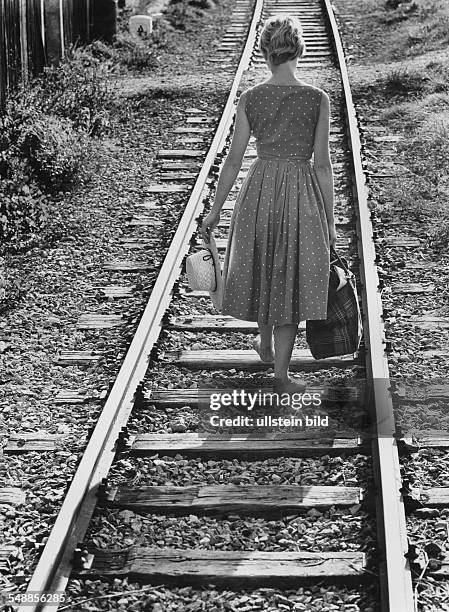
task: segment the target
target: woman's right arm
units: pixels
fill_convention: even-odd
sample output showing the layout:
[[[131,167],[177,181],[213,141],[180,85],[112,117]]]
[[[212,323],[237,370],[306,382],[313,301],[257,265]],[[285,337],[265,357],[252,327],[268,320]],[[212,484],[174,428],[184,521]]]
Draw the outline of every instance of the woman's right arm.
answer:
[[[330,155],[329,139],[330,127],[330,109],[329,98],[325,92],[322,92],[319,116],[315,132],[314,147],[314,168],[320,188],[324,202],[329,232],[329,238],[331,246],[335,246],[336,240],[336,233],[334,217],[334,186],[333,173]]]
[[[223,165],[219,178],[213,205],[211,210],[202,223],[201,232],[203,238],[207,241],[209,233],[215,228],[220,219],[220,211],[234,183],[241,168],[243,158],[250,136],[251,129],[249,123],[245,110],[246,100],[246,91],[240,97],[236,111],[236,117],[233,136],[229,152]]]

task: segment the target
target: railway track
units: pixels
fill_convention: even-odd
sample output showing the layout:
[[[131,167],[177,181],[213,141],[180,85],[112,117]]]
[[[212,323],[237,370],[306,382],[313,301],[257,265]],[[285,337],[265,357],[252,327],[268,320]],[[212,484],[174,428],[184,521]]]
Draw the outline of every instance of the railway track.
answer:
[[[412,568],[419,572],[420,553],[408,545],[404,509],[445,504],[446,489],[436,490],[421,500],[401,480],[398,448],[407,447],[407,441],[398,440],[393,414],[371,221],[367,204],[360,138],[337,25],[328,0],[271,1],[255,3],[247,39],[224,110],[208,150],[201,148],[202,138],[214,128],[212,120],[194,108],[189,111],[185,127],[176,129],[183,147],[159,152],[160,180],[150,190],[155,200],[146,204],[156,217],[158,204],[165,193],[184,192],[190,197],[133,340],[76,473],[28,587],[28,594],[64,591],[71,577],[85,578],[131,576],[140,581],[170,586],[214,584],[221,588],[293,588],[314,583],[360,585],[379,588],[380,609],[397,612],[413,610]],[[331,140],[336,182],[336,209],[340,251],[351,260],[361,291],[365,335],[363,348],[358,355],[315,361],[306,348],[301,327],[291,367],[306,373],[309,393],[319,393],[333,426],[292,432],[273,432],[273,428],[246,430],[240,423],[232,434],[224,434],[209,420],[207,385],[225,389],[246,386],[270,389],[270,378],[256,354],[245,347],[256,326],[213,314],[206,295],[188,291],[181,265],[190,248],[197,248],[197,217],[208,204],[230,136],[236,92],[261,79],[263,59],[255,47],[258,23],[274,12],[291,12],[302,20],[308,52],[300,67],[304,79],[332,89],[333,113]],[[118,511],[125,522],[137,514],[210,517],[235,521],[245,515],[263,520],[284,517],[300,522],[303,515],[345,512],[347,517],[361,510],[377,517],[377,553],[367,555],[364,547],[338,545],[318,550],[303,549],[300,537],[274,549],[231,550],[208,544],[186,547],[149,546],[99,547],[93,544],[91,520],[101,521],[103,511]],[[229,68],[228,58],[247,30],[248,2],[238,0],[216,62],[217,68]],[[343,485],[333,473],[325,477],[327,484],[316,484],[297,469],[324,457],[339,458],[343,467]],[[219,250],[223,253],[236,191],[256,153],[251,141],[236,186],[230,195],[217,233]],[[371,461],[376,490],[371,490],[370,480],[345,482],[344,471],[352,469],[351,456]],[[224,461],[218,478],[198,480],[193,472],[181,472],[193,460],[196,470],[212,457],[216,463]],[[231,480],[226,470],[230,460],[243,466],[243,474]],[[134,466],[151,465],[147,484],[141,485]],[[26,603],[20,610],[54,610],[56,606]],[[366,410],[360,427],[353,427],[352,412]],[[248,483],[247,474],[251,474],[256,463],[262,477]],[[164,388],[171,377],[180,384]]]

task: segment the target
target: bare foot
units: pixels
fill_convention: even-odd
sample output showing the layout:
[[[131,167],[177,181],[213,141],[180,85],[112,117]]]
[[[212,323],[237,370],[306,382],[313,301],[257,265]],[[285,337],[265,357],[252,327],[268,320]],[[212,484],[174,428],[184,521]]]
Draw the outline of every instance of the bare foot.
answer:
[[[274,361],[274,352],[272,347],[261,347],[259,334],[253,341],[252,345],[254,349],[259,355],[261,360],[265,362],[269,363]]]
[[[277,393],[285,393],[289,394],[298,393],[303,393],[306,389],[306,384],[304,381],[287,376],[287,379],[274,378],[274,388]]]

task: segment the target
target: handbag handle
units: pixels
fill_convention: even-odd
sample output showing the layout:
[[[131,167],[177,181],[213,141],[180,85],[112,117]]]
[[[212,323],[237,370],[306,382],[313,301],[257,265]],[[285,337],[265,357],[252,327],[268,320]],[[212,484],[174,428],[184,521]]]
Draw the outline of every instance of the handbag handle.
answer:
[[[350,272],[348,265],[341,259],[340,255],[336,252],[335,247],[331,246],[330,251],[331,258],[331,262],[337,260],[345,271]]]
[[[204,249],[208,251],[208,255],[203,257],[203,260],[206,261],[212,259],[213,268],[214,268],[215,283],[215,287],[214,291],[216,291],[218,287],[217,272],[217,268],[215,262],[211,249],[211,244],[214,237],[213,231],[209,230],[208,235],[209,233],[209,238],[208,242],[204,237],[202,245]],[[222,273],[219,269],[218,273]]]

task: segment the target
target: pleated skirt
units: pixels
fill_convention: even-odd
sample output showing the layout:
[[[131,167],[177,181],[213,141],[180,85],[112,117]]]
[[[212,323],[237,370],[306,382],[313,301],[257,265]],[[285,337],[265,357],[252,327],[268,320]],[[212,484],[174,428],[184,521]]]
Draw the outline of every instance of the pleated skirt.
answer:
[[[251,166],[238,195],[231,222],[223,273],[224,286],[223,301],[223,313],[242,320],[255,321],[262,324],[281,325],[326,318],[329,272],[329,245],[328,228],[323,199],[311,161],[280,159],[258,159]]]

